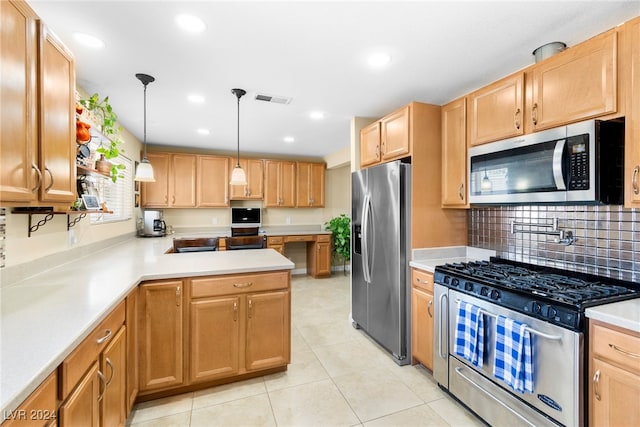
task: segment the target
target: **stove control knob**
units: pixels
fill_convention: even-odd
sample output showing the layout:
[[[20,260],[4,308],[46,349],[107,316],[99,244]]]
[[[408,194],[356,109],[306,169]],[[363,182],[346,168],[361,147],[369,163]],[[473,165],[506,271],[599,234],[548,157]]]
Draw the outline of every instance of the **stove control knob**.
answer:
[[[453,278],[451,282],[451,285],[454,287],[458,287],[459,283],[459,280],[455,278]]]
[[[552,319],[556,317],[557,311],[554,307],[547,305],[545,305],[542,309],[542,315],[547,318],[550,319]]]
[[[531,312],[535,314],[540,314],[542,309],[542,307],[539,302],[534,301],[532,302],[531,303]]]
[[[449,276],[444,276],[443,281],[445,285],[448,285],[450,283],[451,277]]]
[[[481,286],[480,293],[481,295],[486,297],[489,296],[490,291],[488,287],[484,286],[482,288]]]
[[[468,291],[473,291],[474,288],[473,283],[469,282],[465,282],[464,288]]]
[[[494,300],[498,300],[499,299],[501,295],[499,291],[494,289],[490,293],[490,298]]]

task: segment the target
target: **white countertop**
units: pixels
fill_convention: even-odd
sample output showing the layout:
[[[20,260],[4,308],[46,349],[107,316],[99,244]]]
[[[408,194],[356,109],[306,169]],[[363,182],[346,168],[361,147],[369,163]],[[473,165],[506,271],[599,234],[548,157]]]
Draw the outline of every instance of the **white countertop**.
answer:
[[[492,256],[496,255],[495,251],[491,250],[465,246],[454,246],[452,247],[442,247],[434,248],[414,249],[410,266],[416,268],[433,273],[436,266],[448,263],[487,260]]]
[[[295,268],[292,262],[272,249],[267,249],[173,254],[164,254],[172,245],[173,235],[161,238],[133,238],[27,279],[0,289],[0,408],[3,421],[9,412],[17,407],[109,313],[140,281],[156,279],[262,271],[289,270]]]
[[[616,326],[640,333],[640,298],[631,300],[619,302],[588,308],[585,311],[586,317],[608,323],[612,325]]]

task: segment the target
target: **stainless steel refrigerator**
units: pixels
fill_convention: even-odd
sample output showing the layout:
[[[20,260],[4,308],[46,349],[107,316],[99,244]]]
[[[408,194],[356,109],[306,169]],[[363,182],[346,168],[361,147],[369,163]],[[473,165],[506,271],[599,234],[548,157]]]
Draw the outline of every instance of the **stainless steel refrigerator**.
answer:
[[[352,173],[352,318],[354,327],[362,329],[372,338],[391,353],[394,361],[400,365],[410,364],[410,296],[409,271],[410,249],[411,165],[396,161]]]

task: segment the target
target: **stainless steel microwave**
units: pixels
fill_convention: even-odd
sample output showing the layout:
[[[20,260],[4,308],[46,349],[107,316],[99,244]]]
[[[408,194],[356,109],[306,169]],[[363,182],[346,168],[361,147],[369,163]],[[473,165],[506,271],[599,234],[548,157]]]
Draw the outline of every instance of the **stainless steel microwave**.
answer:
[[[585,203],[600,204],[623,204],[624,149],[624,122],[590,120],[522,136],[472,147],[468,150],[469,184],[469,200],[471,204],[507,204],[550,203],[581,204]]]

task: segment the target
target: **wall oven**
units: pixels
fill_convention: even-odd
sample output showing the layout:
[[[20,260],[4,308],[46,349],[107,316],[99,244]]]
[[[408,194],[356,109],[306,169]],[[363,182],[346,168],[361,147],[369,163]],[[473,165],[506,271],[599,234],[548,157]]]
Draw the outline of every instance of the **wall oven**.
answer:
[[[435,267],[434,377],[440,386],[453,395],[491,425],[570,426],[581,426],[586,424],[585,402],[586,390],[585,324],[584,311],[586,307],[627,299],[640,297],[638,286],[630,282],[494,258],[489,261],[452,264]],[[498,370],[517,367],[505,355],[504,346],[509,350],[511,336],[498,327],[499,319],[520,323],[527,332],[530,360],[525,370],[516,372],[530,375],[530,389],[514,388]],[[460,335],[467,325],[461,306],[474,308],[482,319],[481,327],[483,339],[478,341],[480,363],[469,358],[461,346]]]
[[[586,203],[623,204],[624,146],[624,122],[591,120],[492,143],[471,147],[469,151],[469,201],[473,204],[534,203]]]

